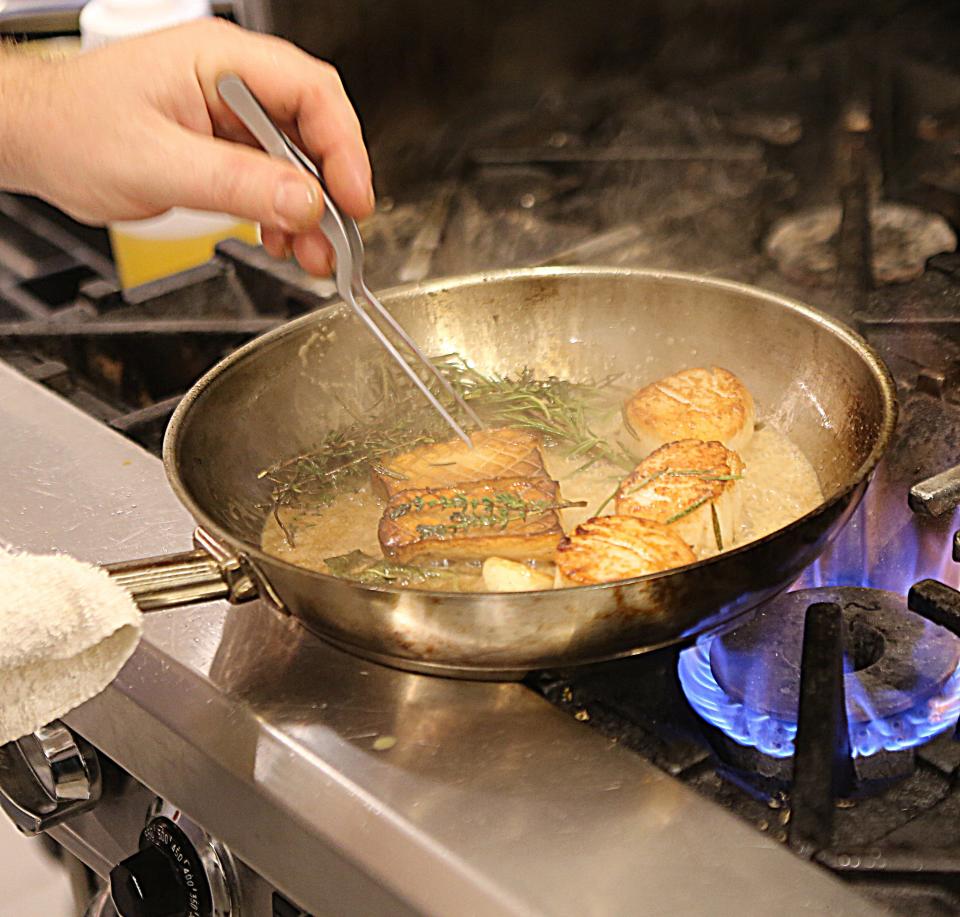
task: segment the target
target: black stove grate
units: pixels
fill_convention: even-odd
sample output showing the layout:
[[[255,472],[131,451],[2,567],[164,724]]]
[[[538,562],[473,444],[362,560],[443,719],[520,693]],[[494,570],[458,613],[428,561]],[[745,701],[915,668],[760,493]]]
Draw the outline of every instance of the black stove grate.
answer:
[[[165,425],[180,398],[201,374],[246,341],[294,317],[325,305],[333,287],[304,277],[293,265],[276,263],[260,249],[232,239],[219,245],[215,259],[196,268],[122,294],[114,276],[106,233],[75,224],[36,201],[0,193],[0,357],[154,452],[159,451]]]

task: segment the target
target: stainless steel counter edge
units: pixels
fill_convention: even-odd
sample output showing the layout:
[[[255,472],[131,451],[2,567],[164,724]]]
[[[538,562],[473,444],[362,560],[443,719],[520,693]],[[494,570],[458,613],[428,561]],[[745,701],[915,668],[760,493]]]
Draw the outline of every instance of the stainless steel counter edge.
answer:
[[[319,913],[536,914],[878,914],[877,906],[651,766],[558,711],[520,685],[469,684],[409,675],[359,661],[325,645],[292,621],[261,607],[232,610],[215,605],[151,616],[141,645],[110,687],[69,715],[66,721],[156,792],[180,806],[302,906]],[[159,461],[0,363],[0,539],[26,550],[67,552],[96,563],[188,547],[190,520],[165,484]],[[362,910],[344,911],[347,902],[364,902]]]

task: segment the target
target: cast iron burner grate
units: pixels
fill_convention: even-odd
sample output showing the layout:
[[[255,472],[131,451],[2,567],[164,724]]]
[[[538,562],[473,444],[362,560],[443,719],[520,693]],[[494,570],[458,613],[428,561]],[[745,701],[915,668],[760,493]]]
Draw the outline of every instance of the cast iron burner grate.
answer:
[[[910,750],[951,727],[960,713],[960,640],[906,608],[905,600],[893,593],[863,588],[846,587],[803,590],[786,594],[768,604],[747,623],[724,635],[705,637],[680,654],[678,672],[686,697],[696,712],[711,726],[711,741],[724,762],[742,772],[754,771],[766,778],[788,782],[792,773],[800,691],[805,610],[815,603],[834,603],[842,609],[844,687],[849,740],[859,784],[908,775],[912,769]]]
[[[105,231],[83,227],[36,200],[0,193],[0,357],[29,377],[44,384],[145,447],[158,453],[168,419],[183,394],[204,372],[243,343],[289,319],[327,304],[334,291],[332,283],[307,277],[292,264],[275,262],[260,249],[232,239],[219,245],[214,259],[193,269],[123,293],[116,284]]]
[[[530,680],[531,686],[618,742],[637,751],[674,776],[808,858],[848,878],[895,912],[923,915],[960,914],[960,744],[951,728],[957,718],[957,672],[960,626],[960,592],[930,579],[911,589],[908,602],[893,593],[856,587],[804,589],[778,598],[749,623],[685,649],[658,652],[586,672],[540,674]],[[766,714],[788,716],[790,739],[776,756],[737,742],[706,717],[704,703],[682,681],[705,667],[728,703],[763,698]],[[761,675],[738,670],[734,654],[760,650],[780,658]],[[712,647],[724,644],[729,656],[713,672]],[[875,714],[886,713],[884,726],[877,728]],[[868,742],[864,730],[868,722],[876,728]]]

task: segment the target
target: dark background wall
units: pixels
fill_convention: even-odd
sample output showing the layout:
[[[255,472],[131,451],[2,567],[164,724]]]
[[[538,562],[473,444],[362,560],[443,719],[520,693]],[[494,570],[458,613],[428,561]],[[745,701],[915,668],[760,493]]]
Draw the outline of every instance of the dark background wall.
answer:
[[[532,95],[559,80],[583,79],[599,72],[643,73],[649,81],[705,80],[810,42],[815,43],[857,25],[866,29],[913,6],[929,7],[895,0],[811,0],[641,0],[635,3],[611,0],[566,0],[439,2],[435,0],[273,0],[274,30],[338,65],[355,100],[371,115],[398,92],[418,91],[438,106],[455,108],[466,96],[483,88]]]

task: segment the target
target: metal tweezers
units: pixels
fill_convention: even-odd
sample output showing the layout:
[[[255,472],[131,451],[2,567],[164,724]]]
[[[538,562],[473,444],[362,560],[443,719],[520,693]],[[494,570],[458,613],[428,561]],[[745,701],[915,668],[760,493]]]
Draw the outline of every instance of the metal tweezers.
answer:
[[[217,80],[218,92],[226,104],[270,155],[286,160],[309,174],[319,182],[325,210],[318,225],[332,245],[336,257],[335,278],[337,290],[342,298],[357,315],[450,427],[471,448],[471,439],[361,304],[360,300],[365,300],[396,334],[422,365],[454,400],[469,419],[479,427],[484,426],[477,415],[366,285],[363,274],[363,250],[362,239],[356,222],[339,211],[327,190],[318,169],[309,159],[272,121],[243,80],[235,74],[225,74]]]

